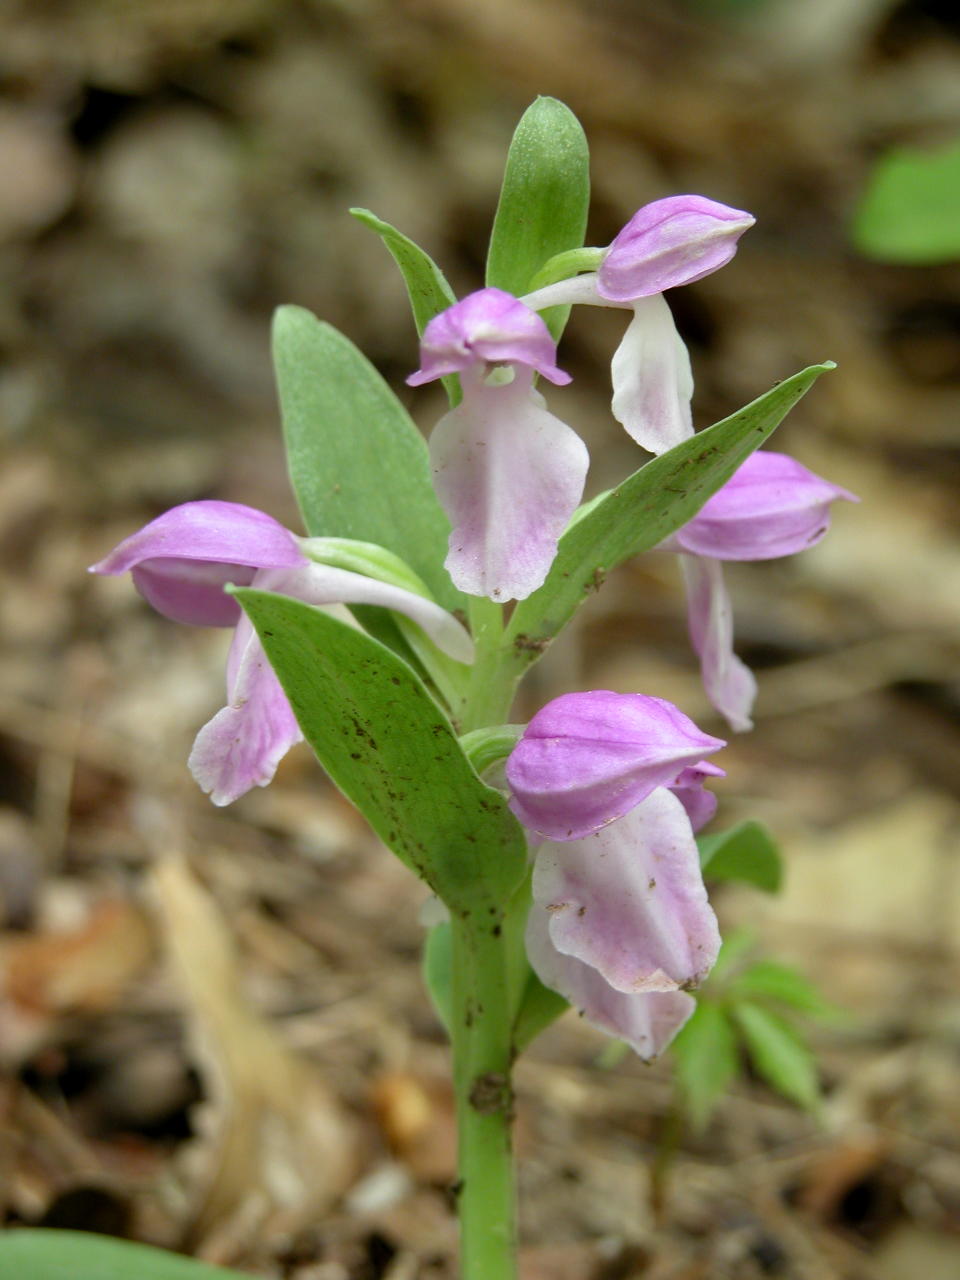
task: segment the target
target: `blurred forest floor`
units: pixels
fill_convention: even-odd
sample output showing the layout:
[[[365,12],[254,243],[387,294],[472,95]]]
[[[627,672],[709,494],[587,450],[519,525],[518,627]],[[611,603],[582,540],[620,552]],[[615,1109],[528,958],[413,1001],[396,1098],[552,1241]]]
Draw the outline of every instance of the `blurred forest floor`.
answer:
[[[596,1065],[603,1041],[571,1016],[542,1037],[518,1071],[525,1280],[944,1279],[960,1274],[960,854],[958,832],[960,266],[919,269],[866,263],[851,250],[847,228],[873,159],[889,143],[947,139],[960,121],[960,22],[952,4],[874,0],[689,4],[547,0],[8,0],[0,9],[0,608],[5,652],[0,681],[0,1178],[6,1222],[97,1228],[290,1280],[406,1280],[453,1275],[453,1136],[444,1039],[419,982],[420,890],[327,784],[305,749],[291,754],[272,787],[216,812],[193,786],[184,766],[194,731],[220,704],[225,635],[178,628],[151,613],[125,580],[90,580],[83,571],[122,537],[173,503],[213,496],[265,508],[294,528],[269,369],[268,316],[278,302],[298,302],[340,326],[399,388],[417,357],[401,285],[380,244],[345,212],[366,205],[428,247],[460,292],[477,287],[506,146],[519,113],[538,92],[559,95],[581,116],[591,142],[595,196],[589,243],[605,244],[639,204],[668,193],[698,191],[758,215],[732,266],[671,297],[697,373],[696,422],[705,426],[816,359],[837,360],[778,434],[776,445],[861,496],[810,554],[731,572],[740,654],[761,671],[758,727],[725,752],[720,824],[758,815],[778,834],[790,864],[781,898],[726,891],[717,904],[726,925],[749,922],[770,954],[796,962],[849,1017],[815,1034],[828,1102],[819,1125],[750,1082],[735,1089],[704,1136],[683,1138],[665,1208],[652,1214],[648,1168],[668,1125],[671,1091],[665,1066]],[[715,732],[689,653],[675,565],[639,561],[616,573],[531,683],[526,710],[563,689],[593,686],[661,693]],[[591,447],[598,490],[637,465],[635,449],[609,417],[606,362],[623,317],[596,311],[572,319],[561,362],[576,375],[564,405]],[[402,388],[403,399],[428,429],[441,402]]]

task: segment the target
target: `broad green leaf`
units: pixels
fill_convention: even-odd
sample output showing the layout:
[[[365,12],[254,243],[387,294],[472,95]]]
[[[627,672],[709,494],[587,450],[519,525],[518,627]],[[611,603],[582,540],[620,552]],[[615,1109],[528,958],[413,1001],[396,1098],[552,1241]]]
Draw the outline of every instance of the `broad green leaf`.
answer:
[[[456,302],[456,296],[439,267],[423,249],[388,223],[380,219],[370,211],[362,208],[353,208],[349,211],[356,219],[379,235],[399,268],[405,282],[418,334],[422,334],[426,325],[432,317]],[[461,397],[459,380],[456,375],[448,375],[442,379],[452,405],[458,404]]]
[[[516,1051],[521,1052],[544,1030],[560,1017],[570,1006],[565,998],[542,983],[535,973],[531,970],[528,977],[514,1025],[514,1040]]]
[[[333,536],[380,544],[404,559],[428,586],[437,600],[449,609],[465,603],[443,567],[450,525],[434,494],[426,443],[399,401],[375,369],[347,338],[300,307],[286,306],[277,310],[274,322],[274,356],[290,475],[308,533],[315,536]]]
[[[731,1008],[756,1071],[773,1089],[805,1109],[817,1111],[820,1101],[820,1091],[815,1059],[809,1047],[793,1026],[780,1016],[761,1006],[750,1002],[737,1002]]]
[[[793,967],[771,960],[761,960],[751,966],[733,980],[728,987],[729,994],[735,1000],[756,1000],[765,998],[781,1003],[809,1016],[832,1019],[844,1016],[841,1010],[827,1002],[813,983]]]
[[[500,793],[483,784],[463,754],[451,725],[410,666],[371,637],[298,600],[249,589],[234,592],[254,624],[306,738],[334,782],[360,810],[386,845],[452,909],[460,913],[500,908],[524,877],[527,848],[522,830]]]
[[[671,1050],[676,1060],[676,1073],[686,1111],[694,1128],[698,1131],[704,1129],[717,1103],[737,1074],[739,1065],[735,1032],[723,1007],[708,999],[700,999],[693,1014],[672,1043]]]
[[[221,1268],[160,1249],[85,1232],[37,1229],[13,1229],[0,1234],[0,1280],[251,1280],[250,1274]]]
[[[542,587],[517,605],[505,635],[505,642],[514,646],[514,661],[520,670],[534,662],[589,595],[598,589],[607,573],[622,562],[653,547],[693,517],[703,504],[773,432],[788,412],[823,372],[835,367],[831,361],[801,371],[734,414],[647,463],[579,518],[561,537],[557,556]]]
[[[697,837],[701,866],[706,879],[744,882],[770,893],[777,893],[782,885],[783,869],[782,860],[777,846],[769,831],[760,823],[754,820],[747,820],[724,832]]]
[[[424,947],[423,962],[424,980],[438,1016],[449,1033],[452,1026],[453,1017],[452,1002],[452,948],[451,929],[449,921],[441,921],[429,930]]]
[[[936,264],[960,259],[960,139],[955,139],[946,145],[936,148],[903,147],[890,150],[877,161],[853,221],[852,236],[855,246],[866,255],[883,261],[913,265]]]
[[[578,120],[564,104],[551,97],[540,97],[531,104],[519,122],[510,146],[487,259],[486,283],[518,296],[529,291],[532,279],[547,260],[562,252],[583,246],[590,192],[588,143]],[[570,307],[556,307],[542,314],[555,339],[560,338]]]

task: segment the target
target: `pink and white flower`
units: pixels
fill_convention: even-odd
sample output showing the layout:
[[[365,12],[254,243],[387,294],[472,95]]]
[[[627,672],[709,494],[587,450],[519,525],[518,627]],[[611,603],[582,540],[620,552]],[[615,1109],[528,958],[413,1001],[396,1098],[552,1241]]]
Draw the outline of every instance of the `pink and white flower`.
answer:
[[[492,287],[475,292],[433,318],[425,328],[421,346],[421,368],[406,380],[413,386],[458,372],[464,397],[434,428],[429,444],[436,491],[452,525],[446,567],[460,590],[500,601],[524,598],[542,584],[556,553],[557,542],[580,501],[589,461],[586,447],[573,430],[550,413],[532,383],[536,372],[560,386],[571,379],[555,366],[555,344],[541,317],[510,295]]]
[[[727,264],[734,256],[740,236],[756,221],[750,214],[697,195],[679,195],[655,201],[639,209],[603,253],[598,270],[550,285],[525,296],[522,301],[537,311],[556,305],[583,303],[632,309],[634,315],[612,360],[613,414],[637,443],[652,453],[660,454],[693,435],[691,404],[693,381],[688,352],[676,329],[664,291],[696,281]]]
[[[174,507],[119,544],[106,558],[90,568],[93,573],[115,575],[130,571],[140,593],[164,616],[192,625],[235,627],[227,664],[227,705],[199,731],[188,764],[199,785],[218,806],[228,804],[256,785],[268,785],[285,753],[303,736],[256,633],[237,601],[223,590],[225,584],[246,585],[290,596],[312,605],[374,604],[403,613],[420,626],[440,649],[458,661],[470,662],[473,655],[472,641],[457,620],[431,600],[403,588],[333,566],[317,563],[304,552],[307,543],[264,513],[244,505],[218,501],[198,501]]]
[[[641,695],[594,691],[559,697],[536,715],[506,763],[512,811],[544,841],[536,846],[527,941],[528,960],[542,981],[570,1001],[591,1023],[631,1044],[646,1059],[660,1054],[693,1011],[696,1002],[687,993],[707,975],[721,945],[716,920],[707,900],[688,802],[706,775],[723,772],[700,759],[725,744],[703,733],[670,702]]]
[[[692,646],[700,658],[702,679],[711,703],[724,715],[734,730],[743,731],[753,727],[750,715],[756,693],[756,679],[733,651],[733,610],[723,578],[722,562],[767,560],[793,554],[816,544],[829,530],[831,504],[837,500],[859,501],[852,493],[821,478],[787,455],[764,450],[753,453],[690,521],[662,543],[658,549],[680,553],[688,601],[688,623]]]

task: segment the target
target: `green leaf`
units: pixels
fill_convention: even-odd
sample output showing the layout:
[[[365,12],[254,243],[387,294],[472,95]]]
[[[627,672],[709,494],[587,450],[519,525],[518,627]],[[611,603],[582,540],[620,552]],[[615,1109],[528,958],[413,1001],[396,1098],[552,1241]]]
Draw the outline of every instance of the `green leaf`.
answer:
[[[251,1280],[250,1274],[213,1266],[164,1250],[85,1232],[37,1229],[13,1229],[0,1234],[0,1280]]]
[[[820,1091],[815,1059],[813,1053],[794,1027],[779,1015],[757,1004],[738,1001],[732,1009],[752,1062],[758,1074],[775,1090],[804,1109],[816,1111],[820,1103]]]
[[[365,816],[384,843],[455,912],[498,911],[526,874],[526,846],[523,832],[500,793],[486,786],[468,763],[449,722],[411,668],[376,640],[297,600],[249,589],[237,589],[234,594],[251,618],[305,736],[334,782]]]
[[[406,561],[428,586],[438,602],[451,609],[465,604],[443,567],[450,525],[434,493],[426,443],[399,401],[375,369],[347,338],[300,307],[284,306],[277,310],[274,322],[274,357],[291,480],[309,534],[316,536],[334,536],[382,545]]]
[[[453,1023],[452,988],[452,950],[451,927],[449,921],[442,921],[428,930],[423,957],[423,970],[424,980],[438,1016],[449,1034]]]
[[[700,998],[694,1013],[673,1041],[671,1051],[675,1056],[677,1078],[686,1111],[695,1130],[704,1130],[717,1103],[738,1073],[739,1063],[735,1031],[723,1007],[715,1002]]]
[[[843,1016],[843,1011],[827,1002],[814,984],[797,970],[785,964],[771,960],[760,960],[732,980],[727,991],[734,1000],[769,999],[782,1003],[799,1012],[814,1017],[833,1019]]]
[[[590,192],[588,143],[578,119],[563,103],[551,97],[540,97],[531,104],[519,122],[510,146],[487,259],[486,283],[519,296],[529,291],[533,278],[547,260],[560,253],[583,246]],[[555,340],[560,338],[570,307],[556,307],[542,313]]]
[[[558,554],[542,587],[517,605],[504,637],[514,648],[518,668],[530,665],[613,568],[633,556],[651,549],[693,517],[706,501],[772,433],[786,415],[823,372],[836,367],[831,361],[803,370],[742,409],[646,464],[600,501],[584,512],[560,539]]]
[[[565,998],[542,983],[535,973],[530,970],[514,1025],[514,1042],[517,1053],[521,1052],[543,1031],[561,1016],[570,1006]]]
[[[380,219],[370,211],[362,208],[353,208],[349,211],[356,219],[379,235],[401,271],[407,290],[418,334],[422,334],[426,325],[432,317],[456,302],[456,296],[439,267],[423,249],[388,223]],[[448,375],[442,379],[452,405],[459,403],[461,396],[459,380],[456,375]]]
[[[362,208],[353,208],[349,211],[356,219],[379,235],[400,269],[406,285],[418,333],[421,334],[432,317],[456,302],[456,296],[439,267],[425,251],[391,225],[379,218],[370,211]]]
[[[890,150],[877,161],[853,221],[852,236],[855,246],[866,255],[883,261],[913,265],[935,264],[960,259],[960,139],[953,139],[948,145],[935,148],[902,147]]]
[[[700,853],[701,867],[706,878],[747,883],[769,893],[777,893],[782,885],[783,871],[782,860],[777,846],[769,831],[760,823],[754,820],[747,820],[723,832],[698,837],[697,842]]]

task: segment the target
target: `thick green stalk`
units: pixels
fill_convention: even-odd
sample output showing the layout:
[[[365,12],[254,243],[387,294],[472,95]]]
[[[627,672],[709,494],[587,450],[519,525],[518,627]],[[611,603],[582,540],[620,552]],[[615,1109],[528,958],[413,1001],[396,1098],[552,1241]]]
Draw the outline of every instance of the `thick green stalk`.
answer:
[[[508,901],[451,919],[451,1032],[458,1131],[459,1213],[461,1228],[461,1280],[515,1280],[517,1273],[516,1244],[516,1200],[511,1139],[513,1100],[511,1074],[514,1057],[513,1026],[528,974],[523,939],[527,903],[523,891]],[[470,600],[470,621],[477,654],[470,676],[461,722],[462,733],[505,722],[516,682],[502,651],[503,607],[482,597]]]
[[[452,1034],[458,1129],[458,1207],[461,1230],[462,1280],[516,1280],[516,1210],[511,1138],[513,1099],[511,1072],[513,1058],[512,1029],[515,995],[512,988],[505,920],[490,916],[476,921],[470,916],[452,920]]]

